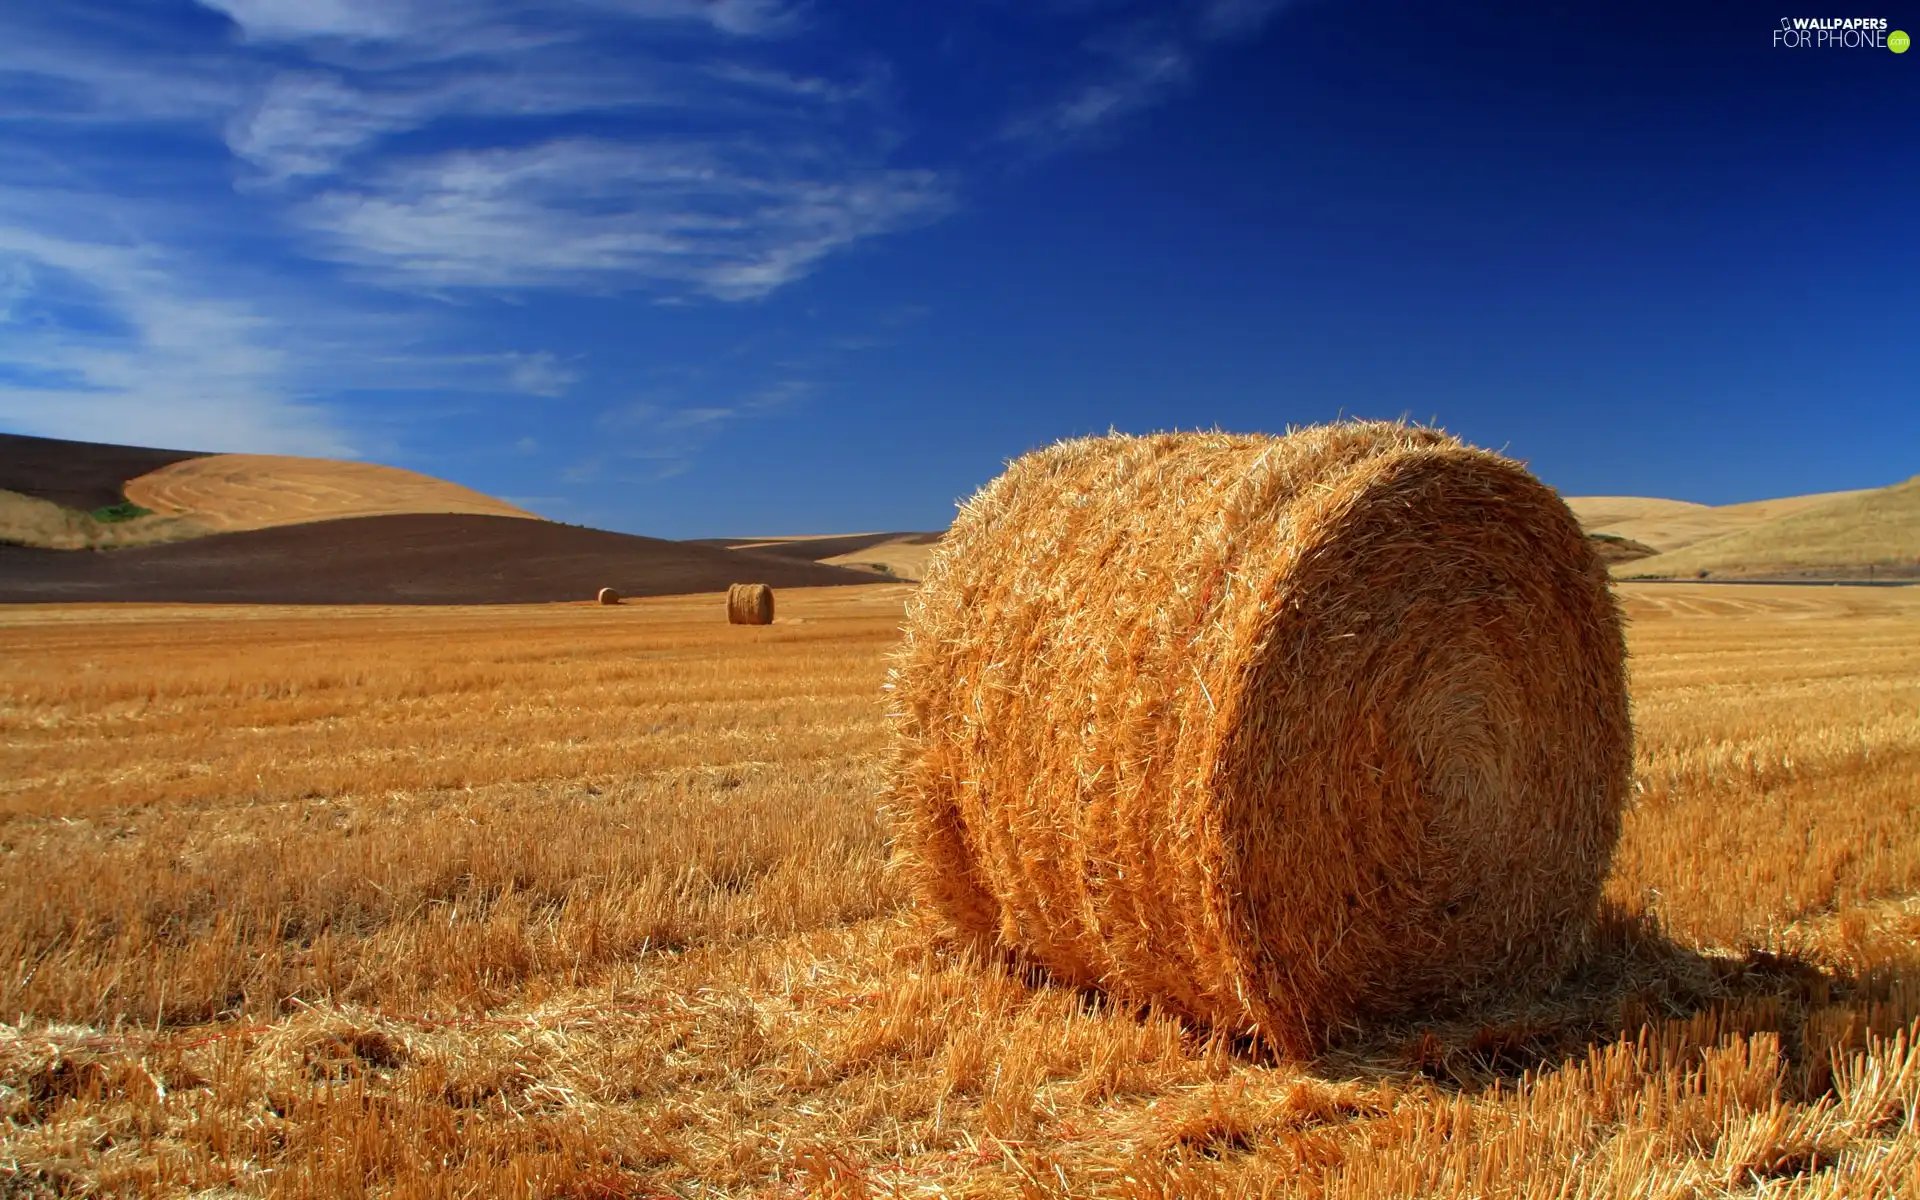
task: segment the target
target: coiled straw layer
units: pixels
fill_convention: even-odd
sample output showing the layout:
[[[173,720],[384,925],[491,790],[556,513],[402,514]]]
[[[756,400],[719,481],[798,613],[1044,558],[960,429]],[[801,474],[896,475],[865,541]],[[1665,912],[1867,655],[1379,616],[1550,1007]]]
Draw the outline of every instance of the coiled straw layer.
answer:
[[[1564,502],[1517,464],[1433,430],[1388,423],[1339,423],[1276,437],[1204,433],[1074,439],[1023,457],[968,502],[926,571],[891,678],[897,704],[889,789],[901,860],[923,898],[960,927],[1076,981],[1165,1006],[1304,1058],[1344,1027],[1426,1001],[1536,983],[1563,972],[1586,938],[1618,835],[1632,759],[1621,626],[1603,569]]]
[[[730,586],[727,597],[727,611],[729,623],[736,624],[765,625],[773,623],[774,606],[772,589],[768,585],[755,583],[737,583]]]

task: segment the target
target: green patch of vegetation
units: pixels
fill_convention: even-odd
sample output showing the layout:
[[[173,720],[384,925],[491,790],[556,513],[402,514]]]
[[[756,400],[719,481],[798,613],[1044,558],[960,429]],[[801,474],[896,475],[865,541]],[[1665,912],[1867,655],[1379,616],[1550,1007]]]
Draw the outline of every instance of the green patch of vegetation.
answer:
[[[106,524],[123,522],[152,514],[152,510],[139,506],[130,501],[122,501],[121,503],[96,509],[90,514],[95,521]]]

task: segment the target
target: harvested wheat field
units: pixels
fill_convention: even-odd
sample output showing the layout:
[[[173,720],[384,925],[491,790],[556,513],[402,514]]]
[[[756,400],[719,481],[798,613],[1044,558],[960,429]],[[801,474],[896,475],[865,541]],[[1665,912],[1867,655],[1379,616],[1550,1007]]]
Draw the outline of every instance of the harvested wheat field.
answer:
[[[630,600],[617,621],[586,604],[478,608],[0,607],[0,1120],[0,1194],[506,1196],[1888,1196],[1920,1192],[1920,797],[1920,590],[1624,585],[1636,742],[1632,789],[1595,945],[1558,992],[1376,1019],[1296,1063],[1259,1046],[974,956],[908,900],[877,805],[888,736],[882,687],[908,588],[783,589],[777,624],[739,629],[714,620],[715,595]]]

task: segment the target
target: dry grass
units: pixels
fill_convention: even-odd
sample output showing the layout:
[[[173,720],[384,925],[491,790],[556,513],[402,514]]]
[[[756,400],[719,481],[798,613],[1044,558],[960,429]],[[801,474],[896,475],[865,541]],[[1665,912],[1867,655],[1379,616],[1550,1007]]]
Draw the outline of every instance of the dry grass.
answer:
[[[500,500],[450,482],[403,469],[358,462],[288,456],[227,454],[199,457],[176,463],[128,482],[124,491],[129,500],[158,514],[188,516],[213,532],[237,531],[340,518],[415,513],[464,513],[532,518],[532,514]]]
[[[964,506],[914,599],[894,679],[901,739],[890,787],[905,865],[919,893],[958,927],[1074,980],[1165,1005],[1235,1035],[1255,1035],[1291,1056],[1310,1057],[1340,1031],[1379,1015],[1560,976],[1589,938],[1630,785],[1631,741],[1620,622],[1603,568],[1564,503],[1517,464],[1428,428],[1350,421],[1277,436],[1202,433],[1076,438],[1020,458]]]
[[[596,603],[605,606],[612,606],[622,603],[622,597],[616,589],[609,587],[601,587],[596,594]]]
[[[0,610],[0,1015],[0,1194],[420,1196],[1888,1196],[1920,1192],[1920,1062],[1899,1035],[1920,1013],[1920,592],[1629,586],[1638,789],[1606,891],[1615,908],[1596,956],[1557,997],[1373,1027],[1307,1065],[1283,1065],[1179,1023],[969,959],[906,909],[873,802],[885,733],[879,689],[901,614],[897,588],[785,593],[781,624],[743,631],[714,623],[711,597],[635,602],[610,615],[578,605],[472,611],[37,607]]]
[[[120,549],[178,541],[206,535],[210,529],[195,518],[149,514],[118,522],[102,522],[91,515],[36,497],[0,489],[0,542],[45,549],[66,550]]]

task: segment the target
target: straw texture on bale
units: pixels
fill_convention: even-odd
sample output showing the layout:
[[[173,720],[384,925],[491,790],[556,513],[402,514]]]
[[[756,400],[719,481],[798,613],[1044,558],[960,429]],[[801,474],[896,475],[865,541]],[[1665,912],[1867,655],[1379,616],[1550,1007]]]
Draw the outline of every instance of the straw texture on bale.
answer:
[[[602,587],[597,594],[597,602],[602,605],[618,605],[621,601],[621,596],[616,589],[609,587]]]
[[[730,586],[727,598],[728,621],[733,624],[763,625],[772,624],[774,617],[773,591],[768,585],[737,583]]]
[[[1586,941],[1618,835],[1632,765],[1622,626],[1601,565],[1563,501],[1518,464],[1430,429],[1354,421],[1275,437],[1211,433],[1079,438],[1024,456],[968,502],[927,568],[892,673],[896,735],[887,784],[900,861],[924,899],[962,929],[1070,980],[1159,1005],[1307,1057],[1344,1029],[1442,997],[1466,999],[1544,982],[1565,971]]]

